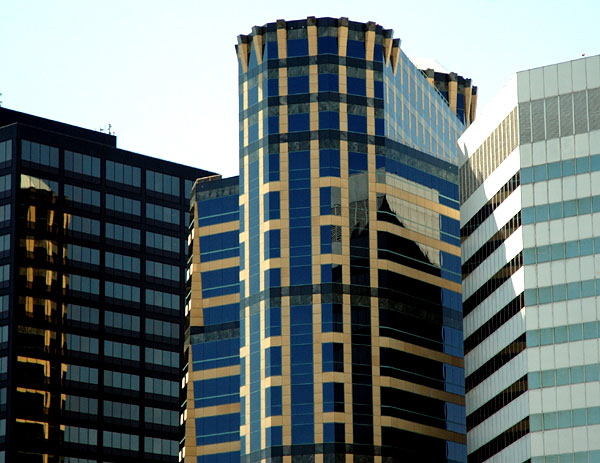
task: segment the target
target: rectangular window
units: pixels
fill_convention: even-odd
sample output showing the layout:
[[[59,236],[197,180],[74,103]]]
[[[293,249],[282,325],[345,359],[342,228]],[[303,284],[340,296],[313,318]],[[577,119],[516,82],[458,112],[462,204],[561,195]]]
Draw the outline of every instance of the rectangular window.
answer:
[[[177,282],[180,281],[180,270],[178,266],[171,265],[153,261],[147,260],[146,263],[146,274],[147,276],[161,279],[165,279]]]
[[[106,311],[105,314],[105,326],[132,332],[139,333],[140,329],[140,317],[132,315],[119,313],[118,312]]]
[[[145,330],[146,336],[150,335],[168,338],[177,339],[179,338],[179,325],[174,323],[146,318],[145,323]]]
[[[7,141],[0,142],[0,164],[3,163],[10,161],[12,158],[12,140],[5,140]]]
[[[141,205],[140,201],[132,199],[110,194],[106,194],[106,209],[130,215],[141,216]]]
[[[97,431],[98,430],[72,426],[66,426],[63,434],[65,442],[78,444],[80,445],[84,445],[97,446]]]
[[[110,417],[122,419],[127,420],[139,421],[140,414],[138,405],[116,402],[105,400],[103,403],[103,411],[105,417]]]
[[[140,268],[140,260],[139,258],[110,252],[106,251],[105,254],[105,264],[107,268],[115,269],[120,271],[133,273],[139,276]]]
[[[59,187],[57,182],[41,178],[35,177],[28,175],[22,174],[20,178],[21,189],[27,189],[31,188],[33,189],[52,192],[58,195],[59,191]]]
[[[106,160],[106,178],[111,181],[135,187],[140,187],[141,183],[141,169],[133,166],[127,165],[112,161]]]
[[[179,368],[179,355],[177,352],[173,352],[157,349],[147,347],[145,350],[145,361],[152,364],[174,368]]]
[[[74,274],[70,274],[68,277],[68,288],[72,291],[76,291],[81,293],[85,293],[95,295],[99,295],[99,281],[98,279],[86,277]]]
[[[0,176],[0,192],[10,191],[11,187],[11,175],[9,174],[4,176]]]
[[[109,298],[118,299],[125,301],[132,302],[140,302],[140,288],[135,286],[128,285],[107,281],[105,283],[105,296]]]
[[[67,395],[65,403],[65,410],[66,410],[78,413],[94,415],[98,415],[98,403],[97,399],[90,398],[86,397],[82,397],[71,395]]]
[[[5,223],[10,221],[11,217],[11,204],[8,204],[0,206],[0,224],[4,225]]]
[[[180,240],[175,237],[147,231],[146,234],[146,245],[149,247],[169,252],[178,253],[180,252]]]
[[[169,195],[179,197],[179,178],[174,176],[148,170],[146,172],[146,189]]]
[[[73,304],[69,304],[66,311],[67,319],[81,323],[84,323],[97,325],[99,322],[99,310],[96,308],[89,307]]]
[[[157,205],[150,203],[146,203],[146,217],[150,219],[164,222],[176,225],[180,224],[180,211],[176,209],[171,208]]]
[[[177,457],[179,452],[179,443],[178,441],[162,439],[153,437],[144,437],[144,451],[148,453],[171,456],[172,457]]]
[[[37,164],[51,167],[58,168],[58,148],[32,142],[26,140],[22,140],[22,150],[21,157],[26,163]]]
[[[96,207],[100,207],[100,192],[93,190],[85,188],[64,184],[64,195],[66,199],[78,204],[88,205]]]
[[[145,390],[147,394],[151,394],[162,395],[172,397],[179,397],[179,383],[172,381],[149,377],[145,377]]]
[[[149,305],[162,308],[176,311],[180,311],[180,300],[179,295],[175,294],[165,293],[164,292],[146,289],[145,296],[146,300],[146,304]]]
[[[114,448],[137,452],[139,449],[139,436],[130,434],[106,431],[103,431],[103,446],[111,448]]]
[[[150,407],[145,407],[144,416],[145,422],[150,423],[160,424],[170,426],[179,426],[179,413],[176,411],[162,409]]]
[[[66,380],[85,383],[90,384],[98,384],[98,371],[96,368],[92,368],[76,365],[64,365],[66,372]]]
[[[66,336],[66,346],[67,350],[87,353],[92,354],[99,354],[99,344],[97,338],[93,338],[71,334],[68,333]]]
[[[72,215],[65,214],[66,227],[69,231],[89,235],[96,236],[100,236],[100,223],[98,220]]]
[[[139,229],[137,229],[121,225],[106,222],[105,228],[106,238],[125,243],[129,243],[139,245],[141,241],[141,233]]]
[[[104,355],[110,357],[126,360],[138,362],[140,359],[140,347],[136,345],[127,344],[114,341],[104,340]]]
[[[140,385],[139,380],[139,376],[125,373],[110,371],[104,371],[104,385],[110,387],[130,390],[139,391]]]
[[[67,251],[66,258],[70,261],[75,261],[85,263],[91,265],[99,265],[100,256],[99,255],[99,250],[72,244],[68,243],[67,246]]]
[[[100,159],[92,156],[69,151],[64,151],[64,166],[65,170],[93,177],[100,178],[101,174],[100,167]]]

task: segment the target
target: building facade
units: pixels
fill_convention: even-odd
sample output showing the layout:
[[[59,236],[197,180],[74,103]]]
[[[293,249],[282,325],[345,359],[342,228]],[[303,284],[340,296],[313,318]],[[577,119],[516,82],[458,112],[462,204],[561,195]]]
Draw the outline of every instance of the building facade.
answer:
[[[460,166],[463,296],[468,442],[469,462],[600,462],[600,402],[598,282],[600,215],[600,56],[595,56],[517,73],[489,107],[458,141],[465,155]]]
[[[373,23],[356,23],[343,18],[310,18],[298,21],[281,21],[254,28],[251,35],[239,37],[237,49],[240,71],[239,283],[240,337],[239,398],[240,425],[238,435],[228,428],[209,430],[211,451],[196,458],[199,463],[223,461],[220,453],[239,449],[239,458],[244,462],[343,461],[399,462],[408,460],[466,462],[462,335],[457,149],[456,140],[465,128],[438,91],[406,57],[392,33]],[[196,417],[196,436],[207,436]]]
[[[239,177],[222,179],[217,175],[197,180],[192,191],[188,270],[189,291],[186,306],[189,323],[186,339],[186,356],[189,360],[186,374],[188,379],[187,400],[185,463],[203,463],[207,462],[240,463],[240,350],[239,243],[240,224],[239,219]]]
[[[184,303],[186,292],[184,260],[189,208],[189,193],[194,179],[210,173],[117,149],[116,137],[0,108],[0,243],[0,461],[43,463],[156,462],[178,462],[183,435],[180,419],[185,398],[182,385]]]

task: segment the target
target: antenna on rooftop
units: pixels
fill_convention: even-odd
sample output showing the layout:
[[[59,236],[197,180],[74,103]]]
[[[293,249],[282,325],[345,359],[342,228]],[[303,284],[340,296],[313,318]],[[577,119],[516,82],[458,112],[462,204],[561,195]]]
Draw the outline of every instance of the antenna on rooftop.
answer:
[[[2,107],[2,103],[1,96],[2,98],[2,93],[0,93],[0,107]]]

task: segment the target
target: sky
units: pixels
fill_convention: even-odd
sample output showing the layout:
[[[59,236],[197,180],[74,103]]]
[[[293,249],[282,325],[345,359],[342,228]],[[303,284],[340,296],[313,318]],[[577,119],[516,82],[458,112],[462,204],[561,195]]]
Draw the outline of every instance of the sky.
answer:
[[[4,0],[0,5],[0,94],[3,107],[95,130],[112,128],[120,148],[209,170],[227,177],[238,174],[238,113],[237,60],[234,47],[240,34],[249,34],[252,27],[281,19],[292,20],[315,16],[346,17],[354,21],[373,21],[394,32],[394,38],[401,38],[401,47],[408,56],[433,58],[446,68],[472,80],[479,93],[478,114],[485,110],[485,106],[514,72],[600,53],[600,3],[596,0],[425,0],[382,0],[378,1],[334,0],[257,0],[253,1],[177,0],[105,0],[101,2],[76,0]]]

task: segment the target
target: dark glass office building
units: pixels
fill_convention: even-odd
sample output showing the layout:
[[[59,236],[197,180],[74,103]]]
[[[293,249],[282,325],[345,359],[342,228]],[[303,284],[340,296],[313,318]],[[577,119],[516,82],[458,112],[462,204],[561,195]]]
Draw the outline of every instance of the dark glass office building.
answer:
[[[199,262],[205,261],[195,283],[200,290],[191,300],[220,298],[218,306],[239,300],[239,364],[235,363],[229,343],[238,332],[218,338],[223,347],[204,351],[192,344],[194,367],[206,361],[204,377],[220,379],[197,390],[195,423],[187,426],[198,444],[186,462],[203,463],[230,461],[257,462],[466,462],[458,185],[456,140],[465,127],[440,93],[400,50],[399,40],[379,25],[329,18],[269,23],[238,39],[240,114],[239,257],[212,269],[201,238],[212,235],[214,250],[227,245],[218,243],[217,229],[201,232]],[[238,329],[237,321],[224,315],[218,321]],[[199,212],[201,201],[214,201],[197,189]],[[232,286],[239,266],[239,289]],[[226,234],[237,226],[232,216]],[[229,412],[217,418],[219,407]]]
[[[117,149],[116,137],[0,108],[0,462],[64,463],[179,462],[183,429],[180,425],[185,398],[182,357],[184,332],[185,260],[190,190],[194,179],[211,173]]]

